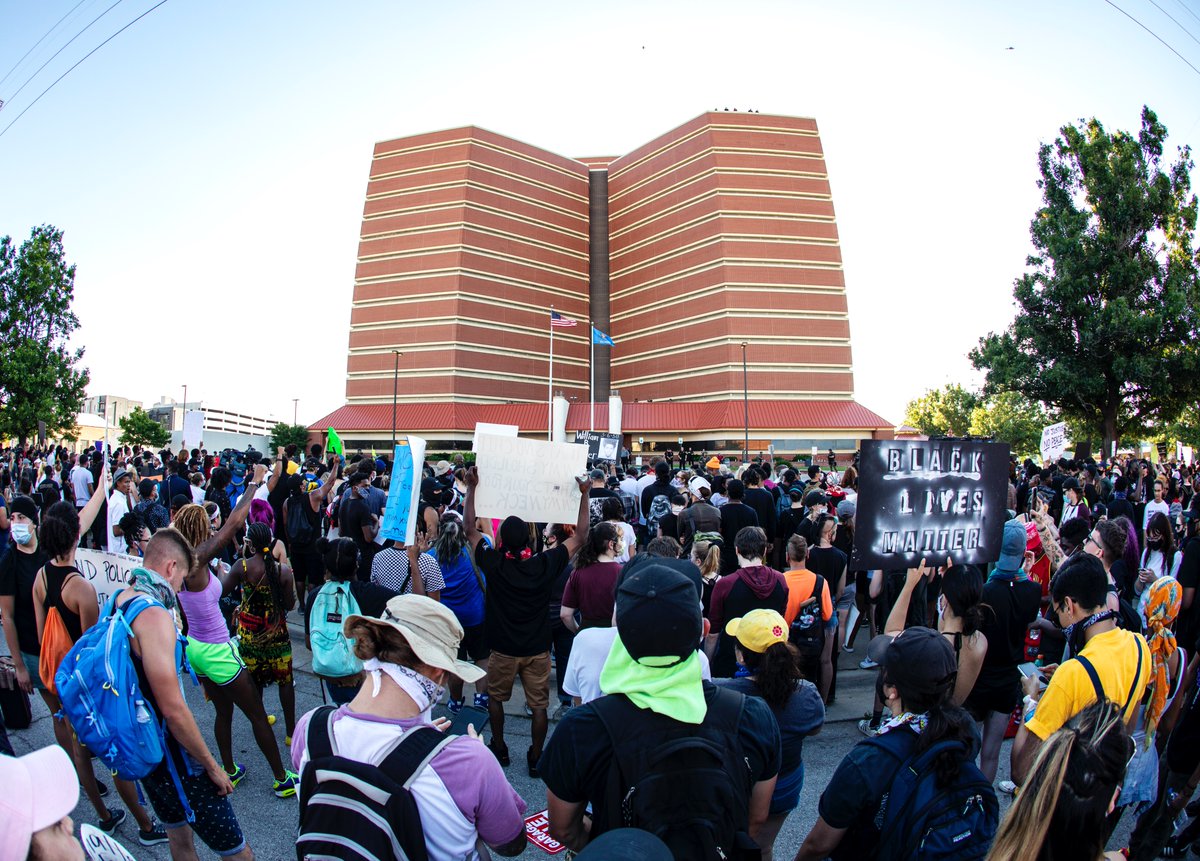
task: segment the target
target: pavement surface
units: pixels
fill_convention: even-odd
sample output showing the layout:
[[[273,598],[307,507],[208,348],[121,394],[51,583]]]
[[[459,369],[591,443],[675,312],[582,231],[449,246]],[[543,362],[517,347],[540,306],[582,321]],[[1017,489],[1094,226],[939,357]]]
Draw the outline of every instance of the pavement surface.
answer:
[[[792,857],[817,818],[818,798],[846,752],[862,739],[856,724],[872,707],[875,673],[858,668],[865,649],[865,636],[860,636],[857,651],[840,656],[836,702],[827,709],[826,723],[819,734],[806,740],[804,747],[805,780],[799,806],[787,819],[775,844],[775,857],[784,861]],[[279,861],[295,858],[294,837],[298,812],[297,799],[276,799],[271,790],[271,775],[253,739],[250,724],[239,711],[234,713],[233,736],[235,758],[250,770],[233,794],[232,801],[238,820],[258,860]],[[514,762],[505,770],[511,784],[527,804],[526,817],[546,809],[545,790],[543,782],[529,777],[524,766],[524,752],[529,747],[530,723],[524,712],[524,701],[519,682],[507,707],[506,738]],[[297,717],[322,704],[321,688],[310,670],[309,654],[303,644],[303,629],[295,612],[290,617],[293,645]],[[39,695],[33,696],[33,724],[26,730],[9,732],[18,756],[54,742],[51,717]],[[135,859],[170,859],[166,844],[147,848],[137,844],[137,827],[129,816],[115,835]],[[185,693],[209,746],[214,753],[213,710],[190,680],[185,685]],[[267,711],[278,717],[274,729],[286,764],[291,757],[283,746],[284,724],[275,689],[265,691]],[[1126,845],[1135,817],[1126,813],[1109,845],[1111,849]],[[96,813],[83,795],[73,815],[76,823],[97,823]],[[1007,778],[1011,742],[1003,743],[998,780]],[[531,844],[519,858],[548,860],[551,856]],[[200,858],[217,857],[197,840]],[[1011,798],[999,792],[1002,815]],[[105,801],[119,807],[115,791],[110,791]],[[97,775],[111,787],[111,781],[98,768]],[[434,716],[445,714],[444,707],[435,707]]]

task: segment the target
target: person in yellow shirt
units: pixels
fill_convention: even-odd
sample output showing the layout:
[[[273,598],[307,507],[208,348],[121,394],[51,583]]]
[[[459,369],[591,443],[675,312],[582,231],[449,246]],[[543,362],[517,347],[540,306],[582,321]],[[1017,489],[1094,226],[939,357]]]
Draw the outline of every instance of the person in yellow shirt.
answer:
[[[1107,578],[1102,562],[1087,554],[1076,554],[1067,560],[1051,584],[1052,605],[1064,630],[1074,658],[1046,668],[1052,675],[1044,692],[1039,695],[1037,677],[1024,679],[1024,719],[1013,745],[1011,759],[1012,780],[1019,785],[1025,780],[1040,745],[1071,718],[1102,696],[1117,706],[1127,724],[1133,720],[1150,679],[1152,666],[1148,645],[1142,635],[1117,628],[1118,614],[1107,608]]]

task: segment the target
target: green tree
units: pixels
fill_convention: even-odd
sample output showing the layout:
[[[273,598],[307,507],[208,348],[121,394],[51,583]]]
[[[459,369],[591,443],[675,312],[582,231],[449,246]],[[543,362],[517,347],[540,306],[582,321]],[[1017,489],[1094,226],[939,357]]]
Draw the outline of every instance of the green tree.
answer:
[[[170,434],[165,427],[155,420],[142,407],[134,407],[128,416],[120,419],[118,423],[121,429],[119,439],[120,443],[132,446],[137,445],[154,448],[162,448],[170,442]]]
[[[1194,394],[1194,381],[1200,366],[1200,280],[1193,240],[1197,219],[1197,199],[1190,189],[1191,152],[1183,147],[1172,164],[1162,158],[1167,131],[1150,109],[1144,107],[1139,134],[1107,131],[1096,119],[1063,127],[1054,145],[1041,145],[1038,158],[1043,202],[1029,228],[1035,253],[1026,260],[1030,270],[1015,282],[1016,317],[1005,333],[989,333],[969,355],[976,368],[986,370],[985,395],[1008,390],[1053,407],[1081,436],[1100,435],[1106,452],[1112,441],[1175,418]]]
[[[1028,400],[1017,392],[1002,392],[983,400],[972,410],[969,431],[971,435],[992,437],[999,441],[1008,443],[1014,455],[1019,457],[1039,455],[1042,429],[1053,421],[1042,405]]]
[[[272,427],[270,436],[271,448],[286,447],[293,444],[301,451],[307,449],[308,431],[306,426],[289,424],[284,422],[278,422]]]
[[[69,350],[67,341],[80,325],[72,309],[75,266],[66,262],[61,231],[51,226],[34,227],[29,239],[16,248],[9,236],[0,237],[0,429],[0,437],[16,437],[23,443],[36,433],[39,420],[45,422],[48,434],[74,429],[89,378],[87,368],[79,367],[84,349]]]
[[[976,395],[957,384],[949,384],[940,389],[927,391],[923,396],[909,402],[906,408],[905,423],[930,436],[963,436],[969,433],[972,413],[979,401]]]

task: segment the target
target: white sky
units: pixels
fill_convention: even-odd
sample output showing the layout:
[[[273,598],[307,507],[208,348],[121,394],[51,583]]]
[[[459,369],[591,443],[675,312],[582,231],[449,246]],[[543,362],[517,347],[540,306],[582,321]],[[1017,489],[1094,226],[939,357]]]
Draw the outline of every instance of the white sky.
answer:
[[[1144,102],[1169,126],[1171,148],[1200,139],[1200,75],[1105,0],[973,2],[764,2],[594,3],[207,2],[172,0],[99,50],[0,137],[0,232],[22,241],[36,223],[62,227],[68,255],[78,266],[75,303],[93,394],[110,393],[155,402],[160,395],[193,400],[291,419],[294,397],[304,424],[343,404],[350,299],[365,185],[374,141],[471,123],[571,156],[624,153],[708,109],[730,107],[818,118],[838,217],[849,299],[857,400],[898,423],[906,400],[945,382],[978,383],[964,354],[988,331],[1002,329],[1012,317],[1011,284],[1024,268],[1030,219],[1039,202],[1035,150],[1066,122],[1097,115],[1109,128],[1135,129]],[[124,0],[69,47],[14,99],[13,90],[110,0],[88,0],[0,88],[0,132],[58,75],[155,0]],[[1200,0],[1112,0],[1199,67]],[[79,0],[0,1],[0,75]]]

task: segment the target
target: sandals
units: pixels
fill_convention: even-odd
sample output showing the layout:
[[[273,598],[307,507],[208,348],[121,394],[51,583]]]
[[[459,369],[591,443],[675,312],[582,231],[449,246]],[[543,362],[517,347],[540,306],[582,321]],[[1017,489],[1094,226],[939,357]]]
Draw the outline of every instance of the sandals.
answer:
[[[487,743],[487,747],[494,755],[502,767],[506,767],[510,765],[510,756],[506,745],[495,746],[494,740]]]
[[[531,778],[540,778],[540,773],[537,764],[541,756],[534,756],[534,752],[531,747],[527,752],[527,759],[528,773]]]

